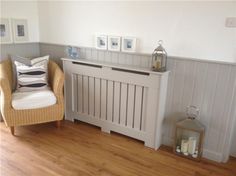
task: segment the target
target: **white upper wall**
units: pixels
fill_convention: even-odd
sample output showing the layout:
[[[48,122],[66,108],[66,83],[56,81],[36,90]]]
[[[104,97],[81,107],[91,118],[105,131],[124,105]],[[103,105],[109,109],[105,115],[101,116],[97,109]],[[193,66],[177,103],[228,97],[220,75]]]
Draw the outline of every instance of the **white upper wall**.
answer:
[[[94,35],[97,33],[112,35],[127,36],[133,36],[139,39],[138,52],[151,53],[160,39],[164,40],[164,45],[169,55],[219,61],[236,62],[236,28],[225,28],[225,21],[226,17],[236,17],[236,2],[74,2],[45,2],[29,1],[27,2],[1,1],[1,17],[12,18],[23,18],[28,19],[29,33],[30,42],[44,42],[93,47],[94,45]],[[40,39],[39,36],[39,28],[40,30]]]
[[[94,45],[94,35],[97,33],[122,36],[133,36],[138,38],[139,42],[138,52],[151,53],[158,44],[158,40],[162,39],[165,47],[169,55],[219,61],[236,62],[236,28],[225,28],[225,21],[226,17],[236,17],[236,2],[39,2],[40,41],[53,43],[93,47]]]
[[[4,1],[0,1],[1,5],[1,18],[8,18],[27,19],[28,21],[28,28],[29,38],[29,42],[39,42],[39,30],[38,11],[38,3],[34,1],[35,2],[24,2]]]

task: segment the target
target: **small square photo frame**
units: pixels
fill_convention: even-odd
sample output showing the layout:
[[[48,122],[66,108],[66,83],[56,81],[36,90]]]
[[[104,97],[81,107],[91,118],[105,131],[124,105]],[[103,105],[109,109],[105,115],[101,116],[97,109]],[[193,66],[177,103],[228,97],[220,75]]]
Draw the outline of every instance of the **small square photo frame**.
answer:
[[[0,34],[1,44],[5,44],[12,43],[12,35],[11,28],[10,19],[4,18],[0,18]]]
[[[105,35],[96,35],[95,42],[96,40],[95,47],[96,49],[105,50],[107,50],[108,45],[107,44],[107,36]]]
[[[134,37],[123,37],[122,40],[122,52],[135,52],[136,50],[136,43],[137,39]]]
[[[108,50],[113,51],[120,51],[121,49],[121,37],[117,36],[108,36]]]
[[[13,33],[14,42],[17,43],[22,43],[27,42],[29,41],[28,32],[28,27],[27,20],[25,19],[12,19]]]

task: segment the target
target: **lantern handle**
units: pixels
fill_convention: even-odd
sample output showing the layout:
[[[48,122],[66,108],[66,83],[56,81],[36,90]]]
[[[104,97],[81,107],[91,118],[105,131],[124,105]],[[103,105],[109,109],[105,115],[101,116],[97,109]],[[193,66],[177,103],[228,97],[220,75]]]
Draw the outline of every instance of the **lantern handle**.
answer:
[[[200,112],[198,108],[196,106],[190,105],[191,106],[187,106],[186,113],[188,117],[188,118],[193,119],[195,119],[198,115],[199,117]],[[193,112],[194,110],[195,112],[196,113]]]
[[[159,40],[158,43],[160,45],[162,45],[163,44],[163,40]]]

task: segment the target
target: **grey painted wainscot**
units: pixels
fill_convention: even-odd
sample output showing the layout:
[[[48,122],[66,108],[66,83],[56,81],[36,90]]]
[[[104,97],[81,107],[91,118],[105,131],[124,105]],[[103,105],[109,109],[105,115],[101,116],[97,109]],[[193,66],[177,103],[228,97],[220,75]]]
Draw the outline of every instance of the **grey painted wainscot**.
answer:
[[[222,162],[226,161],[230,152],[230,143],[233,133],[233,125],[236,120],[236,64],[225,63],[208,61],[204,61],[196,59],[185,58],[169,57],[168,64],[168,68],[171,72],[169,78],[164,126],[163,135],[163,144],[172,146],[174,134],[174,129],[176,121],[186,118],[185,112],[187,105],[194,105],[200,108],[201,112],[198,119],[206,126],[206,135],[204,145],[204,157],[217,161]],[[98,60],[116,63],[145,67],[149,67],[151,64],[151,56],[146,54],[135,54],[116,52],[103,51],[92,48],[79,47],[81,58]],[[1,59],[4,53],[12,54],[12,53],[24,56],[29,55],[33,56],[49,54],[51,58],[53,58],[60,64],[60,58],[67,57],[65,51],[66,46],[62,45],[43,43],[37,43],[33,44],[25,44],[1,47]]]
[[[236,64],[225,63],[199,60],[195,59],[169,57],[168,64],[168,70],[171,71],[169,79],[165,117],[163,135],[163,144],[171,146],[173,142],[175,123],[180,120],[186,118],[185,112],[188,105],[194,105],[200,108],[201,112],[198,119],[206,126],[206,135],[204,145],[204,157],[220,162],[225,162],[228,158],[230,150],[230,143],[233,132],[233,123],[236,119]],[[151,55],[143,54],[135,54],[97,50],[93,48],[80,48],[80,58],[90,59],[122,64],[133,65],[144,67],[150,67],[151,63]],[[64,45],[60,45],[40,43],[40,51],[41,55],[49,54],[53,58],[57,58],[66,57]]]
[[[5,59],[10,58],[11,55],[17,55],[31,58],[32,57],[36,57],[40,55],[39,44],[40,43],[20,43],[16,44],[1,44],[0,47],[0,61]]]

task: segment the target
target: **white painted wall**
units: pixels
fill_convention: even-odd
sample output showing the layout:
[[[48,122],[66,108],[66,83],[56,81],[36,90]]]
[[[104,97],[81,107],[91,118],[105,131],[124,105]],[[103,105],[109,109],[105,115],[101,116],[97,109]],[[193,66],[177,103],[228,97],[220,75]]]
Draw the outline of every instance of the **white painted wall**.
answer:
[[[236,62],[236,28],[225,28],[225,18],[228,17],[236,16],[236,2],[141,2],[64,2],[56,1],[52,2],[22,1],[1,1],[1,17],[14,18],[24,18],[28,19],[29,33],[30,42],[44,42],[85,46],[89,47],[94,46],[94,37],[95,33],[100,33],[125,36],[134,36],[139,39],[138,52],[151,53],[156,46],[159,39],[162,39],[169,55],[192,58],[233,62]],[[39,27],[41,36],[39,40]]]
[[[226,17],[236,16],[236,2],[39,2],[40,41],[44,42],[85,46],[89,47],[94,46],[94,33],[100,33],[125,36],[135,36],[140,40],[138,52],[151,53],[157,45],[159,39],[162,39],[169,55],[201,59],[236,62],[236,28],[225,28],[225,21]]]
[[[0,2],[1,8],[1,18],[10,18],[27,19],[28,21],[28,28],[29,38],[29,42],[39,42],[39,29],[38,10],[38,3],[35,1],[30,2],[32,1],[24,2],[26,1],[21,2],[9,1],[2,1]]]

